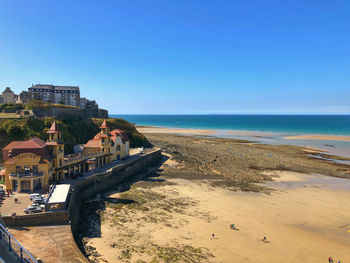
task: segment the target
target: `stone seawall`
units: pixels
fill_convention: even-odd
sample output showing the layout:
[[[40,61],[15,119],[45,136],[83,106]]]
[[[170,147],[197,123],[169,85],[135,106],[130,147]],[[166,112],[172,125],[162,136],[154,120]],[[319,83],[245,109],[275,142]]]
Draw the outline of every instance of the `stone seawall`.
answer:
[[[139,157],[139,158],[113,168],[105,173],[96,174],[84,180],[77,182],[74,187],[74,190],[71,196],[71,200],[70,204],[68,208],[70,215],[72,232],[74,237],[78,236],[77,235],[77,229],[79,218],[79,213],[80,205],[83,200],[92,196],[96,194],[113,188],[117,185],[126,182],[133,177],[135,177],[138,173],[142,174],[145,170],[145,169],[158,163],[161,161],[161,149],[155,149],[151,152],[147,153]]]
[[[82,115],[83,114],[81,109],[79,108],[59,107],[51,107],[47,108],[39,108],[33,109],[33,112],[35,116],[40,118],[43,117],[59,117],[57,118],[64,117],[81,117]]]
[[[4,223],[7,227],[30,226],[54,225],[65,224],[69,223],[69,215],[68,211],[62,211],[58,212],[55,212],[39,214],[34,214],[17,216],[11,217],[13,216],[3,216],[2,218]]]

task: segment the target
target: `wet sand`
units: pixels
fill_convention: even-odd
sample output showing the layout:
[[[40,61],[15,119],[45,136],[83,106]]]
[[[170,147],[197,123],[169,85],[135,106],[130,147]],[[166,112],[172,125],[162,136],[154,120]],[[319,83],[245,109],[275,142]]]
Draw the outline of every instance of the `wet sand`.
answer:
[[[337,141],[350,142],[350,136],[345,136],[327,135],[321,135],[305,134],[307,135],[291,136],[283,137],[284,139],[291,140],[322,140],[333,141]]]

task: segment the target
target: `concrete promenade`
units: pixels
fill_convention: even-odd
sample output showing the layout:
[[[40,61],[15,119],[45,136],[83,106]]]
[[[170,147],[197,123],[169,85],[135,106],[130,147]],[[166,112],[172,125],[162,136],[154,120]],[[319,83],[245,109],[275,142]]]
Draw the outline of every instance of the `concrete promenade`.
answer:
[[[51,226],[43,226],[21,227],[9,228],[9,232],[34,256],[41,259],[44,263],[87,263],[86,259],[82,255],[73,238],[71,231],[70,225],[55,225]]]

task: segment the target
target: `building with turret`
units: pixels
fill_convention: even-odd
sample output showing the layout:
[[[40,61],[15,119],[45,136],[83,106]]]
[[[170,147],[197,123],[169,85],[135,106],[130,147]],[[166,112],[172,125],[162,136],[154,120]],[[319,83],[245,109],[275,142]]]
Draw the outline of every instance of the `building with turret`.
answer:
[[[123,159],[129,156],[129,139],[126,133],[122,130],[116,129],[110,132],[105,119],[100,128],[101,132],[95,135],[93,139],[89,140],[83,147],[83,151],[87,153],[91,153],[101,151],[110,153],[112,159],[117,160]]]
[[[47,132],[48,138],[46,142],[38,138],[34,138],[24,141],[14,141],[3,148],[4,168],[4,174],[6,189],[15,192],[29,192],[47,190],[50,184],[56,183],[61,181],[68,177],[73,177],[77,175],[107,164],[115,160],[124,158],[129,155],[129,140],[124,132],[119,130],[110,131],[105,119],[100,127],[100,132],[92,139],[85,144],[81,153],[68,155],[64,155],[64,142],[62,138],[61,132],[55,120]]]

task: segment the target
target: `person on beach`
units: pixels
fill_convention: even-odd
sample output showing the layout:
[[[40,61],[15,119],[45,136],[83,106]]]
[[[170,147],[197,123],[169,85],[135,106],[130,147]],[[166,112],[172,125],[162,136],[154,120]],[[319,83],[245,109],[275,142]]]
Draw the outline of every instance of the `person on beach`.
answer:
[[[214,239],[215,237],[214,232],[211,237],[211,239]]]
[[[268,241],[267,240],[265,235],[264,238],[261,240],[264,242]]]

